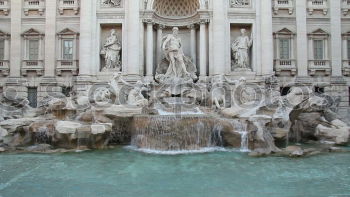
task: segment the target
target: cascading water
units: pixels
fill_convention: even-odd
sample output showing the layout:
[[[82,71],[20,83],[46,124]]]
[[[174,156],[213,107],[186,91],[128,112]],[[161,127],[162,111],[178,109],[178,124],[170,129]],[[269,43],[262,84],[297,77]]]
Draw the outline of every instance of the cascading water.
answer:
[[[213,127],[212,117],[200,115],[175,116],[138,116],[134,117],[134,122],[132,136],[131,145],[140,149],[162,151],[172,151],[199,150],[205,148],[211,148],[223,145],[222,144],[220,129]]]
[[[249,134],[247,130],[247,122],[244,120],[232,120],[231,123],[233,127],[234,131],[238,132],[241,136],[241,144],[240,151],[243,152],[250,152],[249,147]]]

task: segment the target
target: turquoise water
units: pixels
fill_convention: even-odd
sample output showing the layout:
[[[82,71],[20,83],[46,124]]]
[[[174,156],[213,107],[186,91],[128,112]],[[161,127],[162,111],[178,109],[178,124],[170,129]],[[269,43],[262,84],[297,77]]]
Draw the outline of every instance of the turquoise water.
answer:
[[[118,148],[114,150],[58,154],[0,154],[0,197],[113,197],[226,197],[326,197],[350,197],[350,154],[330,154],[300,159],[294,159],[274,157],[264,158],[252,158],[243,153],[233,152],[221,152],[187,155],[152,155],[133,151],[122,148]]]

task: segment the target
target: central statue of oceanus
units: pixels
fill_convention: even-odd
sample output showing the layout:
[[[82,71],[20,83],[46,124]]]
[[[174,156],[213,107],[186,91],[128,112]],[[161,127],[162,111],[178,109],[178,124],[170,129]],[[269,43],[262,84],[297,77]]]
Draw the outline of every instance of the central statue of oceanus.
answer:
[[[173,33],[165,36],[162,40],[161,47],[165,57],[162,61],[158,66],[156,73],[156,77],[155,77],[157,81],[163,83],[167,83],[192,82],[197,79],[196,72],[196,67],[189,58],[184,55],[182,43],[181,39],[178,35],[179,29],[176,27],[173,28]]]

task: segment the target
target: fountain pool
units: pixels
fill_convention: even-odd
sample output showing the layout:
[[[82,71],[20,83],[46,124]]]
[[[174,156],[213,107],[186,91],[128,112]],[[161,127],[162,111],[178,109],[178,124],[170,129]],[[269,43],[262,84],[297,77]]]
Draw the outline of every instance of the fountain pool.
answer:
[[[216,152],[199,154],[177,155],[173,156],[146,154],[120,147],[112,150],[84,152],[77,153],[43,154],[0,154],[0,197],[61,197],[65,196],[104,197],[114,196],[123,197],[224,197],[232,196],[258,197],[286,197],[305,196],[312,197],[335,196],[350,196],[350,158],[348,153],[328,154],[307,158],[295,159],[275,157],[259,158],[252,158],[243,153],[235,152]]]

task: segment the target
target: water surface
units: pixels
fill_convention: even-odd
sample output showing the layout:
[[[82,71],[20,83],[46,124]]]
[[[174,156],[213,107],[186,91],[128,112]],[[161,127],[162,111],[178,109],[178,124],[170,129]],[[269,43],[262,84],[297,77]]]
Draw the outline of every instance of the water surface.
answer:
[[[185,155],[155,155],[136,152],[122,148],[118,148],[114,150],[58,154],[0,154],[0,197],[7,197],[107,197],[219,197],[323,197],[350,196],[350,153],[329,154],[300,159],[293,159],[276,157],[260,158],[250,158],[245,153],[233,152],[219,152]]]

